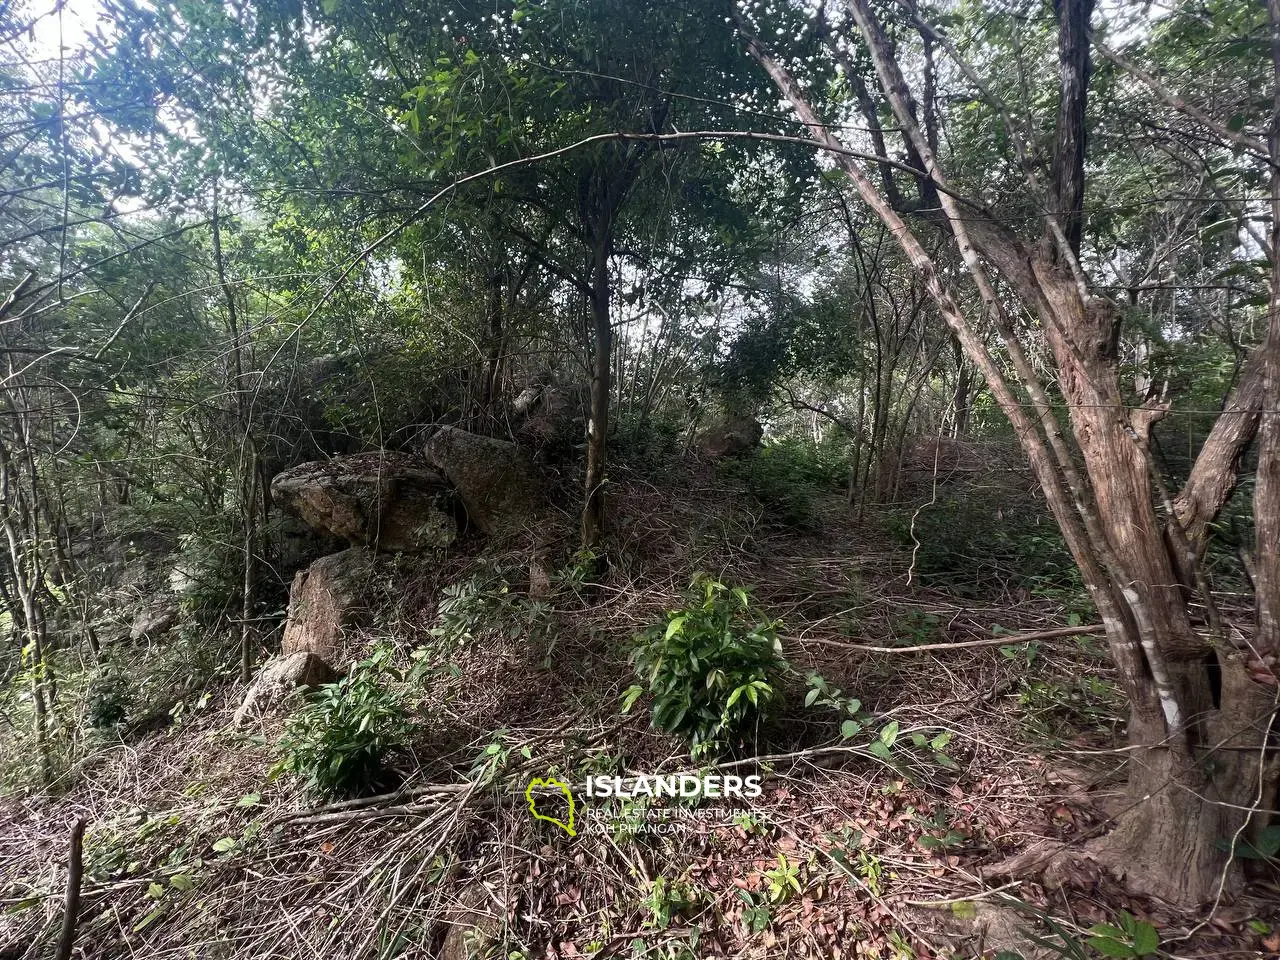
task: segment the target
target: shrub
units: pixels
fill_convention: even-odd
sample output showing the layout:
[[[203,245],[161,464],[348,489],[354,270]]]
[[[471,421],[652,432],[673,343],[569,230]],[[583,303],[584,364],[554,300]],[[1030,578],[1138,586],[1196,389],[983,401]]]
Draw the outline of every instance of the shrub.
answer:
[[[115,728],[124,723],[134,705],[135,699],[132,687],[125,674],[114,660],[104,658],[90,680],[86,695],[86,715],[89,723],[94,729],[105,730]]]
[[[727,586],[701,574],[694,579],[683,608],[669,612],[665,619],[636,638],[631,659],[640,682],[626,691],[622,710],[627,713],[645,691],[652,695],[652,720],[656,728],[688,738],[695,757],[718,752],[730,738],[743,736],[780,704],[779,679],[788,668],[777,635],[777,624],[754,607],[745,589]]]
[[[687,429],[687,421],[682,417],[674,414],[658,412],[644,418],[622,414],[611,423],[610,456],[618,462],[640,470],[648,471],[662,468],[678,458]]]
[[[885,527],[892,536],[914,552],[915,573],[924,584],[945,586],[961,594],[974,595],[983,584],[1020,586],[1033,594],[1061,601],[1067,609],[1085,616],[1091,608],[1073,561],[1054,523],[1037,504],[1009,495],[998,499],[969,488],[962,497],[941,499],[918,510],[886,511]]]
[[[366,660],[354,665],[348,675],[335,683],[322,685],[288,721],[279,746],[281,757],[271,773],[290,772],[302,778],[309,792],[328,798],[356,795],[377,784],[387,752],[404,744],[411,730],[403,695],[385,682],[399,678],[390,665],[391,649],[381,646]]]
[[[785,439],[766,446],[747,459],[726,461],[721,467],[721,476],[733,482],[741,483],[752,496],[771,513],[771,518],[781,525],[805,530],[818,527],[817,502],[819,494],[837,489],[845,481],[848,468],[846,458],[829,444],[817,445],[801,440]]]
[[[549,609],[547,603],[531,601],[512,589],[507,571],[492,563],[485,563],[477,572],[460,582],[444,587],[437,611],[437,621],[430,633],[451,648],[485,634],[498,635],[510,640],[538,634],[542,630]]]

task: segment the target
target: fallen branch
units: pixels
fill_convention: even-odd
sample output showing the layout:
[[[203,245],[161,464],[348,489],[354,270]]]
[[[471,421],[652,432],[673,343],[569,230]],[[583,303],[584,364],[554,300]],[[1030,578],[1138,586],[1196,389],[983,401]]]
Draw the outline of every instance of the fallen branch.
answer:
[[[910,653],[953,650],[1005,645],[1074,636],[1097,635],[1104,633],[1103,625],[1064,627],[1028,633],[1003,635],[979,640],[894,647],[864,645],[819,638],[798,641],[804,643],[814,643],[862,652],[877,653]]]
[[[950,906],[956,904],[980,900],[989,896],[1020,886],[1023,881],[1015,880],[1001,886],[977,892],[973,894],[942,900],[906,900],[902,901],[905,905],[919,907],[933,908]]]
[[[82,816],[74,822],[72,829],[64,907],[63,923],[55,955],[56,960],[70,960],[76,931],[83,874],[83,839],[86,823]]]

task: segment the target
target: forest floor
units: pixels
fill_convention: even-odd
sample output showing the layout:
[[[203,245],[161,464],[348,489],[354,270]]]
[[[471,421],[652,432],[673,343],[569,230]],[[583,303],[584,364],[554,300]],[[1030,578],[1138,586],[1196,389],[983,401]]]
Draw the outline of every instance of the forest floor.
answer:
[[[368,633],[393,644],[406,665],[412,649],[428,650],[434,666],[417,693],[415,743],[393,762],[402,782],[389,794],[317,808],[289,777],[270,778],[279,723],[239,732],[229,723],[243,691],[226,678],[212,682],[160,729],[124,742],[104,742],[75,767],[55,794],[33,793],[0,801],[0,958],[51,956],[60,921],[71,823],[86,819],[85,874],[76,953],[87,957],[190,958],[505,957],[918,957],[996,955],[1088,957],[1091,926],[1129,924],[1128,956],[1140,956],[1146,923],[1158,932],[1161,956],[1254,957],[1280,954],[1280,898],[1274,885],[1223,906],[1211,921],[1126,895],[1120,881],[1100,871],[1077,888],[1052,889],[989,869],[1044,837],[1077,845],[1100,833],[1123,803],[1122,708],[1099,637],[1045,632],[1070,626],[1061,600],[985,583],[963,593],[922,585],[911,572],[912,550],[884,534],[874,516],[857,524],[837,497],[821,503],[818,531],[777,530],[706,474],[693,470],[660,483],[625,475],[614,485],[612,564],[605,582],[535,607],[525,628],[481,632],[445,651],[431,645],[440,586],[464,579],[482,560],[463,551],[397,585],[398,603]],[[782,623],[785,653],[796,671],[782,716],[761,733],[757,756],[729,761],[724,772],[763,774],[759,798],[690,805],[577,798],[577,836],[530,816],[524,790],[531,778],[559,775],[578,783],[586,773],[668,773],[693,769],[684,745],[649,728],[647,710],[624,717],[617,705],[632,676],[625,657],[630,637],[672,608],[697,569],[751,589],[754,601]],[[861,701],[876,723],[846,739],[837,712],[802,706],[811,672]],[[528,556],[514,546],[483,561],[509,571],[528,570]]]

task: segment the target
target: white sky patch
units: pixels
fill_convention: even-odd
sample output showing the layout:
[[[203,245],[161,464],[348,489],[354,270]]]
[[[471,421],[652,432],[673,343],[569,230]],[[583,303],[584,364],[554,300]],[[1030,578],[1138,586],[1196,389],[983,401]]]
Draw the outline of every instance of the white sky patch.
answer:
[[[65,55],[71,56],[85,48],[90,35],[104,18],[99,0],[65,0],[59,13],[55,0],[42,0],[31,4],[30,15],[35,21],[34,25],[32,50],[38,59],[57,60],[60,42]]]

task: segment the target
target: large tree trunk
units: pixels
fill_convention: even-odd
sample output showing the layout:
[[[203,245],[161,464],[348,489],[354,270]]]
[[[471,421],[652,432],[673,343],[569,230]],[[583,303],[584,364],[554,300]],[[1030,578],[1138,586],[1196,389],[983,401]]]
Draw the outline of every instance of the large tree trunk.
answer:
[[[593,256],[590,306],[594,337],[589,418],[587,428],[587,462],[584,503],[581,527],[581,546],[584,551],[593,551],[598,547],[604,526],[605,506],[604,486],[611,387],[612,332],[610,302],[611,297],[609,263],[611,252],[612,223],[606,218],[593,239]]]

